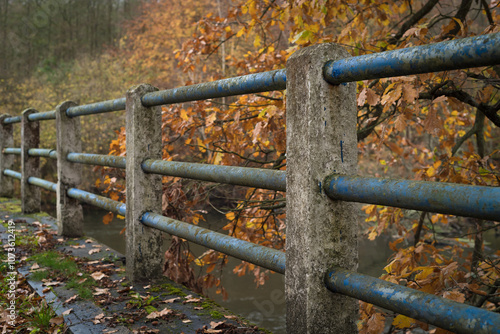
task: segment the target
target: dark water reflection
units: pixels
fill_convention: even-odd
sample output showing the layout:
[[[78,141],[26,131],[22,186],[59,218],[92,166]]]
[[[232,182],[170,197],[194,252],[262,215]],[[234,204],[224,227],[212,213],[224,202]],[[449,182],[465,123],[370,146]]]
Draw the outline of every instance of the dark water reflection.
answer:
[[[221,305],[251,321],[256,324],[269,330],[276,334],[285,333],[285,310],[284,287],[284,276],[279,274],[272,274],[264,286],[256,288],[252,275],[238,276],[231,271],[240,261],[232,257],[223,271],[223,282],[228,294],[228,300],[223,300],[222,296],[215,294],[215,289],[208,292],[209,296]],[[85,233],[121,253],[125,254],[125,235],[119,233],[125,226],[124,220],[114,219],[107,225],[102,224],[102,217],[108,212],[96,209],[84,211],[85,227]],[[386,240],[380,238],[375,241],[360,240],[359,247],[360,266],[358,271],[379,277],[390,253]],[[204,227],[214,230],[220,230],[224,223],[222,215],[212,214],[206,218],[211,223],[203,223]],[[208,249],[191,243],[191,248],[197,257]],[[169,244],[169,240],[165,240],[164,245],[165,251]]]

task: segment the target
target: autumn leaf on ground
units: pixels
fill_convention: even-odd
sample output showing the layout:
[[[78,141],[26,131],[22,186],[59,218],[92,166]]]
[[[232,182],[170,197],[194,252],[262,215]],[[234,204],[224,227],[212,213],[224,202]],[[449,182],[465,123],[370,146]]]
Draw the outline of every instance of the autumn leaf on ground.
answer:
[[[174,297],[176,298],[172,298],[164,301],[164,303],[174,303],[176,301],[182,299],[179,297]]]
[[[94,280],[98,281],[105,277],[107,277],[109,276],[99,271],[97,272],[95,272],[90,275]]]
[[[166,308],[160,311],[151,312],[146,318],[149,319],[156,319],[170,314],[174,312],[173,311],[169,309]]]
[[[71,309],[69,309],[61,313],[63,314],[60,315],[65,316],[63,315],[68,315],[73,311],[72,307]]]
[[[64,301],[63,304],[66,304],[71,302],[77,299],[78,295],[75,295],[71,297]]]
[[[97,296],[107,294],[109,294],[109,289],[105,288],[103,289],[99,288],[95,288],[95,293],[92,295]]]
[[[91,321],[95,324],[99,324],[103,320],[105,315],[103,314],[105,313],[101,313],[101,314],[96,315],[94,319]]]
[[[101,252],[101,249],[97,248],[93,248],[95,249],[91,249],[88,253],[89,255],[93,255],[92,254]]]
[[[57,325],[61,325],[64,321],[63,316],[59,316],[52,318],[49,322],[52,324]]]

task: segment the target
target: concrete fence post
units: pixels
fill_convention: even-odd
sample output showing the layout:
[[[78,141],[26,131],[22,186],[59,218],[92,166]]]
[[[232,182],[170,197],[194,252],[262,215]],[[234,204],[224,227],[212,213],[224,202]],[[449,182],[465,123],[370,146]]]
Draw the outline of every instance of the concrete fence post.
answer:
[[[83,236],[83,211],[79,201],[67,196],[67,189],[77,187],[81,182],[81,173],[82,169],[80,164],[73,163],[67,160],[67,154],[71,152],[82,152],[81,135],[81,126],[79,117],[71,118],[67,116],[66,111],[69,108],[77,104],[71,101],[66,101],[56,107],[57,147],[57,172],[58,176],[57,189],[57,202],[56,207],[57,211],[58,233],[68,237],[78,237]]]
[[[13,128],[12,124],[3,124],[3,120],[11,116],[5,114],[0,116],[0,196],[5,197],[13,197],[13,179],[7,176],[3,175],[3,170],[8,169],[12,169],[14,162],[14,156],[12,155],[3,154],[3,149],[14,146],[13,132]]]
[[[162,159],[161,112],[161,107],[144,107],[140,99],[147,93],[157,91],[155,87],[146,84],[142,84],[131,88],[126,94],[126,146],[127,150],[126,163],[126,199],[127,203],[126,224],[126,270],[128,278],[132,281],[140,281],[153,279],[161,277],[162,271],[163,255],[161,251],[161,231],[143,225],[140,220],[144,212],[162,213],[162,176],[143,172],[141,165],[146,159]]]
[[[41,208],[41,191],[39,187],[28,184],[28,177],[40,177],[40,161],[39,157],[33,157],[29,156],[28,151],[31,148],[38,148],[40,140],[40,131],[39,122],[30,122],[28,118],[29,115],[37,112],[36,110],[31,108],[26,110],[22,113],[21,130],[21,172],[22,176],[21,181],[21,205],[23,213],[29,213],[40,212]]]
[[[291,56],[287,63],[287,208],[285,289],[287,314],[287,333],[357,333],[358,301],[348,297],[329,292],[324,283],[324,277],[328,269],[333,265],[356,271],[358,262],[357,247],[357,222],[354,204],[331,200],[321,191],[324,177],[332,173],[355,174],[357,169],[356,106],[356,84],[330,85],[323,78],[323,66],[329,60],[337,60],[351,56],[342,48],[333,44],[321,44],[300,50]]]

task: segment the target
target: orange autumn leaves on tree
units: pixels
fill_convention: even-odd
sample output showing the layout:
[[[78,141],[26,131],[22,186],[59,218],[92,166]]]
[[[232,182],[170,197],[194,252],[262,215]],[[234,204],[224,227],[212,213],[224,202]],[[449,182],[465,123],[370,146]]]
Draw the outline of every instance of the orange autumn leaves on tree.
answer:
[[[498,24],[500,17],[498,1],[395,1],[386,3],[366,0],[297,1],[245,0],[221,1],[214,3],[210,13],[203,13],[173,57],[187,84],[283,68],[288,57],[299,48],[318,43],[334,42],[345,46],[352,55],[361,55],[499,31]],[[499,67],[488,67],[358,82],[358,142],[361,174],[377,176],[396,175],[401,178],[494,186],[499,186],[498,138],[500,122]],[[373,239],[387,232],[396,235],[392,246],[394,253],[382,278],[445,297],[493,309],[499,307],[498,302],[480,297],[480,293],[491,295],[499,275],[498,254],[484,253],[483,232],[495,227],[497,223],[370,205],[363,206],[365,216],[362,228],[368,238]],[[228,165],[286,169],[286,92],[273,92],[163,107],[163,123],[164,159]],[[231,236],[283,250],[285,237],[285,194],[266,190],[233,188],[164,177],[164,214],[194,223],[203,219],[201,213],[212,205],[226,214],[227,222],[224,228]],[[186,281],[206,287],[215,285],[223,292],[220,279],[212,274],[226,262],[226,257],[210,250],[196,259],[183,244],[177,241],[167,256],[184,255],[184,265],[191,263],[207,266],[208,275],[195,279],[193,272],[185,271]],[[133,62],[147,65],[151,72],[151,80],[163,89],[178,78],[175,71],[167,72],[162,61],[173,53],[160,54],[146,44],[144,50],[131,50]],[[362,303],[360,327],[362,332],[375,332],[385,323],[386,313]],[[141,45],[142,41],[161,41],[165,33],[161,28],[135,25],[127,38],[127,43]],[[253,273],[258,284],[264,284],[267,272],[244,261],[233,270],[238,274]],[[167,0],[148,4],[153,19],[162,22],[169,20]],[[426,327],[426,325],[402,316],[395,316],[392,328]],[[123,130],[112,148],[114,154],[125,154]],[[463,252],[463,248],[471,243],[475,252]],[[121,192],[118,181],[108,186]],[[218,197],[227,198],[222,205],[214,203]]]

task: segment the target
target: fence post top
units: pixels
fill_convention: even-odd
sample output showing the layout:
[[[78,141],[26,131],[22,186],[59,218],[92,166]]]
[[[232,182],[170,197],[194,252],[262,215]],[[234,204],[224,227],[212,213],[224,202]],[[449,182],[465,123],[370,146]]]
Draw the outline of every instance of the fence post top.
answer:
[[[150,92],[159,91],[159,88],[156,87],[150,84],[144,83],[140,83],[142,84],[135,85],[130,87],[127,91],[126,95],[129,96],[129,94],[136,94],[143,95]]]
[[[76,102],[68,100],[63,102],[58,105],[57,104],[56,110],[56,114],[58,114],[62,112],[66,113],[66,110],[70,108],[78,105]]]
[[[0,125],[3,125],[3,120],[6,118],[8,118],[12,116],[9,114],[0,114]]]
[[[25,109],[22,113],[23,118],[31,114],[39,112],[36,109],[32,108],[27,108],[29,109]]]
[[[293,53],[288,59],[287,63],[292,60],[292,61],[297,58],[306,56],[313,57],[325,57],[325,66],[328,61],[333,60],[332,56],[332,52],[337,54],[335,58],[337,59],[353,57],[343,46],[335,43],[321,43],[302,48]]]

